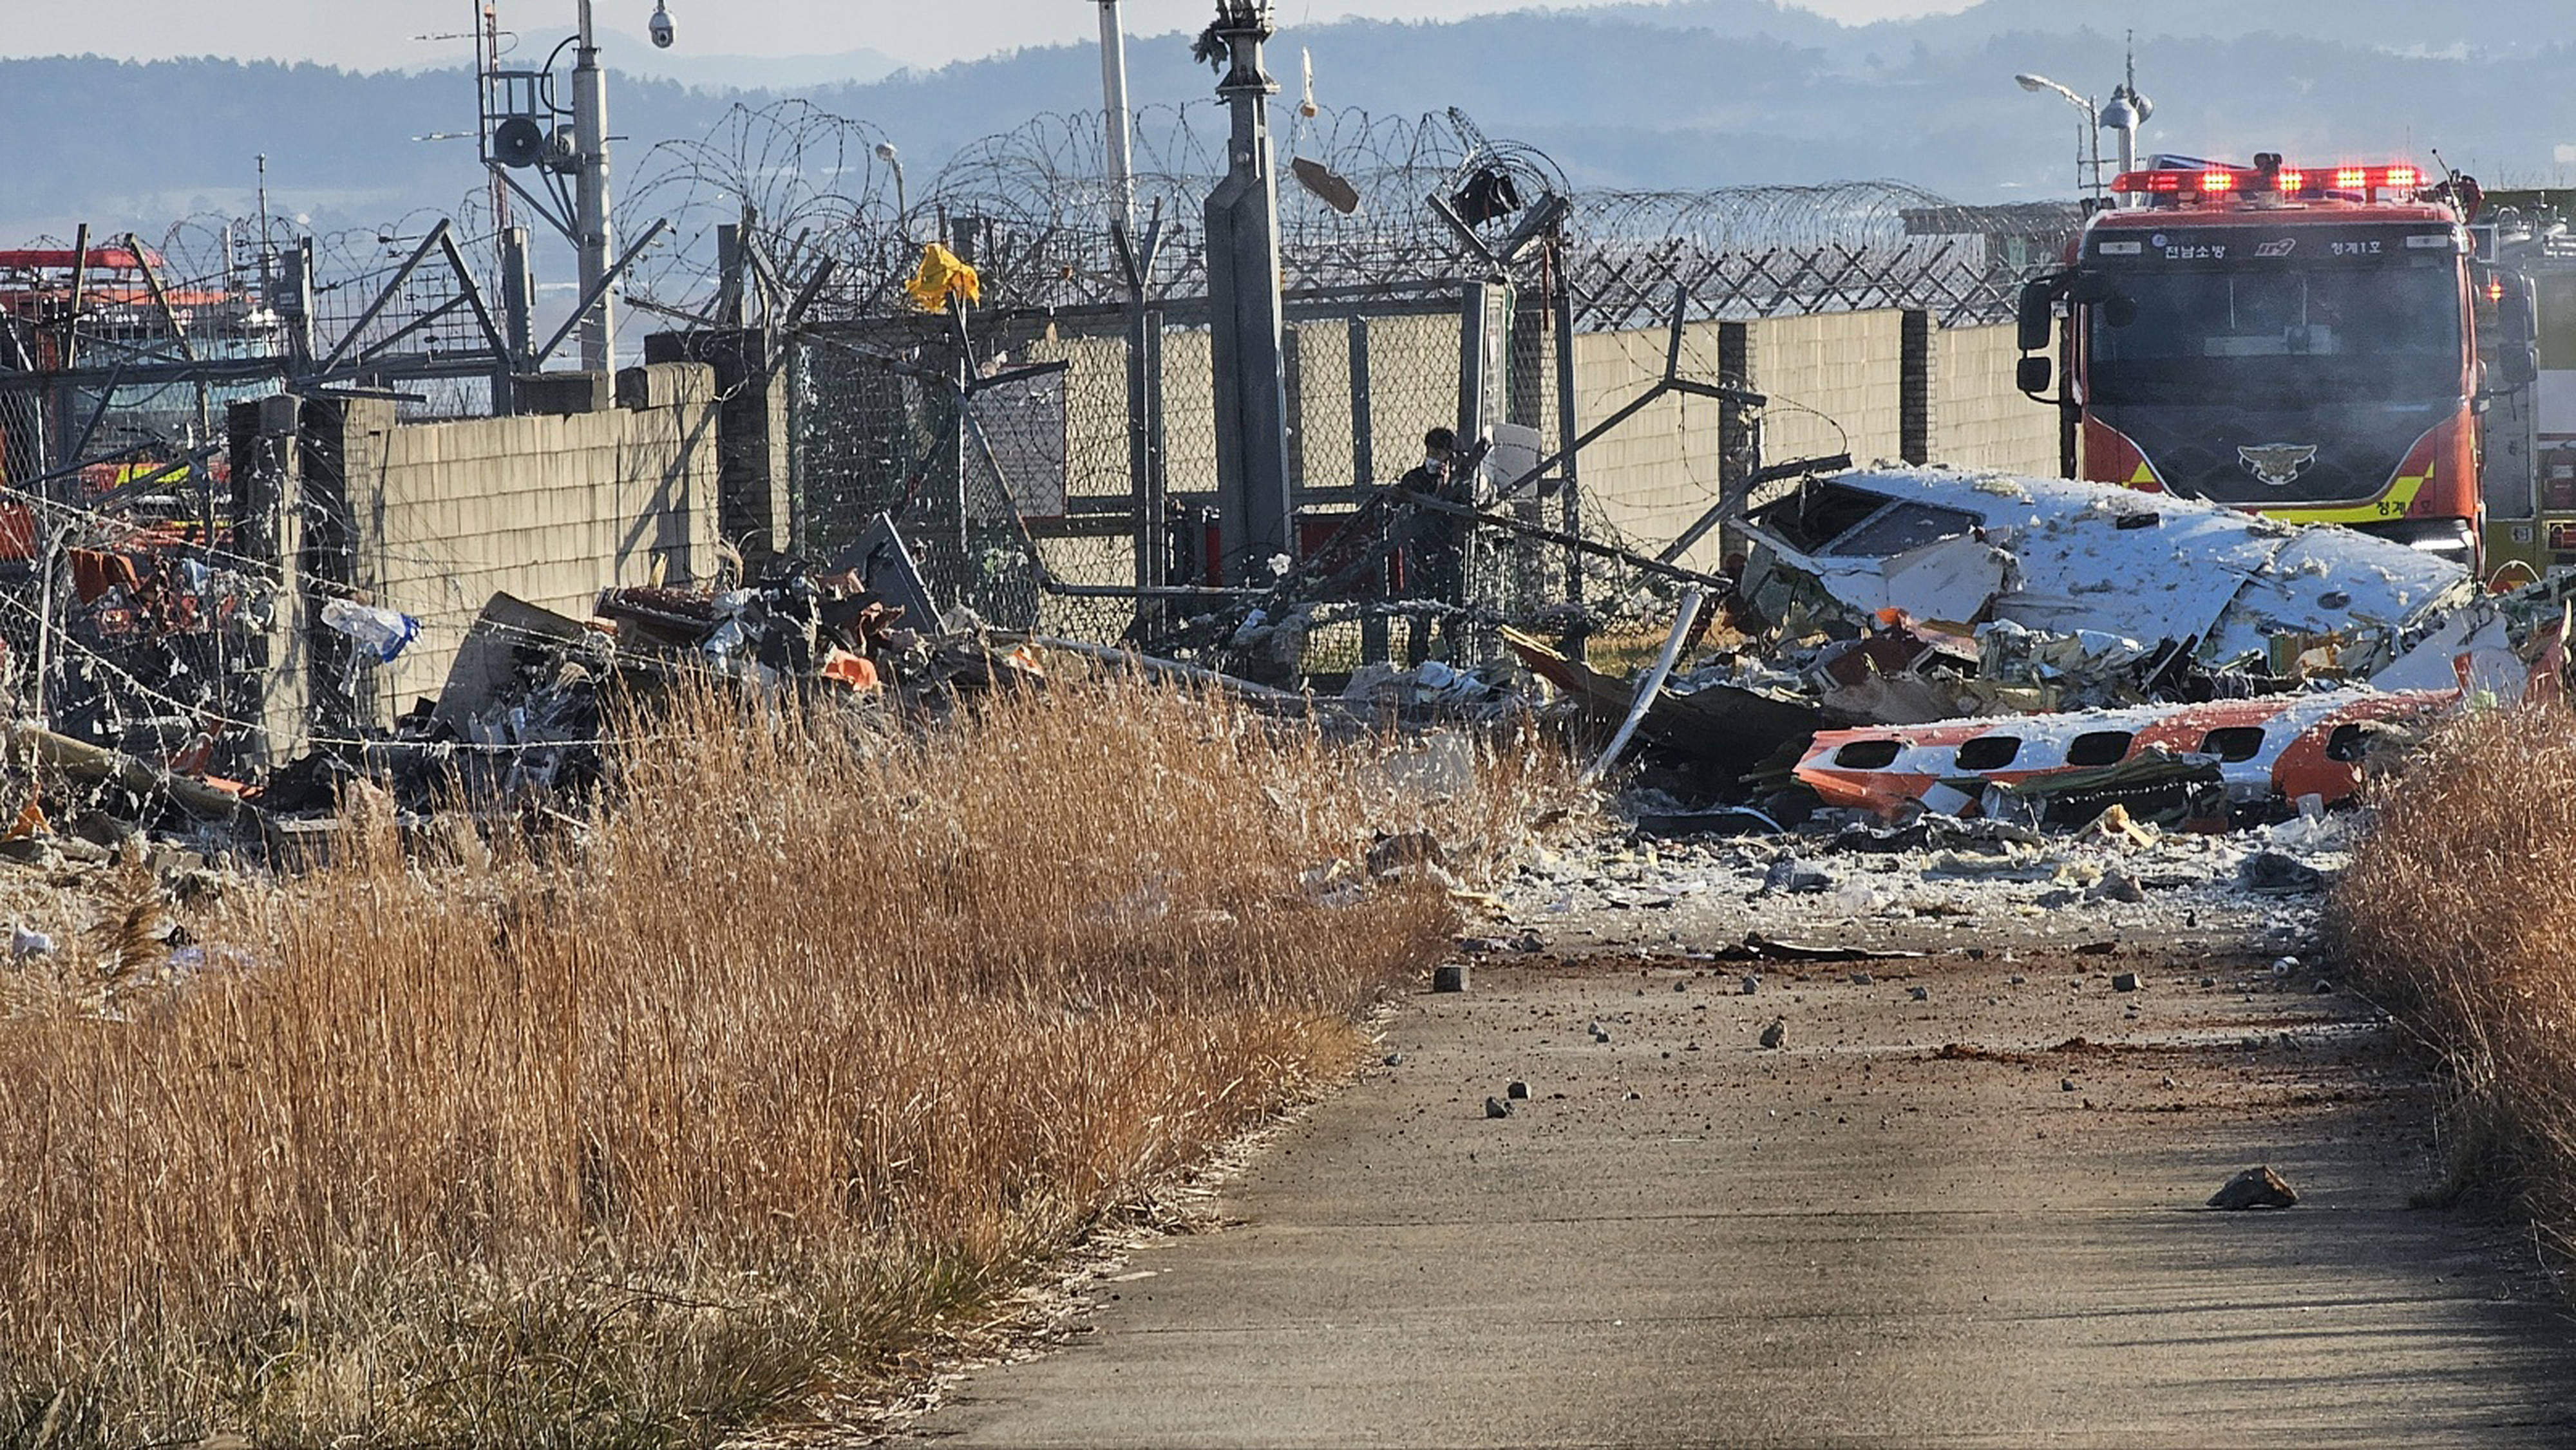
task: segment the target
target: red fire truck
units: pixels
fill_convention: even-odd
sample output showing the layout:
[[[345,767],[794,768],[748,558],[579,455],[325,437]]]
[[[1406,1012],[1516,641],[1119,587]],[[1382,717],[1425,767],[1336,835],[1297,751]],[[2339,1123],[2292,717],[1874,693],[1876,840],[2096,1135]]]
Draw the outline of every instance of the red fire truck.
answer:
[[[2084,478],[2203,498],[2290,521],[2347,524],[2477,564],[2483,542],[2479,416],[2490,392],[2529,387],[2536,370],[2529,292],[2517,278],[2477,267],[2467,229],[2478,207],[2476,184],[2463,176],[2434,182],[2410,165],[2301,168],[2265,154],[2249,167],[2164,158],[2113,183],[2122,204],[2091,216],[2061,269],[2028,285],[2020,301],[2020,386],[2036,398],[2058,382],[2072,471]]]

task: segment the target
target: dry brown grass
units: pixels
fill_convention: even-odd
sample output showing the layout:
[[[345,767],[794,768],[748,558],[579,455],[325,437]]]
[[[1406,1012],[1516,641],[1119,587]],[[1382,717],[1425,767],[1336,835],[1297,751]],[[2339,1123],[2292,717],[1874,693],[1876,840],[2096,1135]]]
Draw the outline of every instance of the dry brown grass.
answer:
[[[2363,984],[2444,1055],[2453,1092],[2446,1147],[2452,1177],[2437,1199],[2473,1192],[2528,1210],[2544,1230],[2576,1243],[2576,897],[2568,872],[2576,857],[2576,715],[2561,705],[2536,705],[2468,717],[2442,730],[2406,765],[2332,901],[2331,925]]]
[[[214,965],[175,983],[153,952],[148,894],[130,875],[95,903],[96,930],[46,966],[18,968],[0,1041],[0,1444],[144,1444],[234,1429],[264,1445],[692,1445],[887,1366],[1036,1262],[1351,1061],[1371,1005],[1442,952],[1455,921],[1444,893],[1422,883],[1321,896],[1309,867],[1362,856],[1373,832],[1432,820],[1495,851],[1512,843],[1527,795],[1564,778],[1541,753],[1516,753],[1445,803],[1399,787],[1373,752],[1332,749],[1214,704],[1131,688],[1089,687],[996,704],[918,740],[742,710],[704,697],[623,764],[617,804],[556,839],[426,865],[381,816],[352,825],[332,866],[191,920]]]

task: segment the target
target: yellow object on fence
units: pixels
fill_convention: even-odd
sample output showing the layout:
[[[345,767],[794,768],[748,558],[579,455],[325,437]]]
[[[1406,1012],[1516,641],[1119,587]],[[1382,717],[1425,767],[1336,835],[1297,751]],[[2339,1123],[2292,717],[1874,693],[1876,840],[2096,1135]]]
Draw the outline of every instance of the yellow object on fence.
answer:
[[[927,311],[944,311],[952,298],[970,306],[980,301],[980,283],[976,270],[942,245],[933,242],[925,246],[919,269],[905,287],[918,306]]]

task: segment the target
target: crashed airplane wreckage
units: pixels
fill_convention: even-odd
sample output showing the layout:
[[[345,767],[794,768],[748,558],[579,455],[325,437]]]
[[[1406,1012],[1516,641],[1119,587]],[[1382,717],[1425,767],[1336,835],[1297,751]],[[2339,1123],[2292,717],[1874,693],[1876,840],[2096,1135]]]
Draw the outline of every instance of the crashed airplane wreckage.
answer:
[[[2547,582],[2505,597],[2486,595],[2460,564],[2348,529],[2289,526],[2208,503],[2072,480],[1926,469],[1856,470],[1807,480],[1735,521],[1747,548],[1730,616],[1763,643],[1674,675],[1643,715],[1644,739],[1774,808],[1760,820],[1818,804],[1897,816],[1920,810],[2074,827],[2115,803],[2166,822],[2207,827],[2355,798],[2372,745],[2389,732],[2409,733],[2470,697],[2510,698],[2555,680],[2564,647],[2567,587]],[[1508,635],[1522,661],[1605,722],[1629,713],[1636,692],[1523,635]]]

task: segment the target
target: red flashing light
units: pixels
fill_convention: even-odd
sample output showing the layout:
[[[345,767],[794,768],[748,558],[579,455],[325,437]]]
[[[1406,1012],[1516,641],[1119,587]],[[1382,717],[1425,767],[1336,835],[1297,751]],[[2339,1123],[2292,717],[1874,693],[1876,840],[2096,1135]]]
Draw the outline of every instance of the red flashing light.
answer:
[[[2185,173],[2167,170],[2124,172],[2115,178],[2112,187],[2113,192],[2128,194],[2177,194],[2184,189],[2182,185]]]
[[[2297,195],[2316,188],[2344,191],[2411,191],[2423,186],[2423,172],[2410,164],[2375,167],[2339,167],[2327,172],[2286,167],[2270,173],[2236,168],[2210,168],[2195,170],[2160,169],[2121,173],[2110,187],[2116,193],[2150,195],[2192,195],[2218,197],[2246,194]]]

